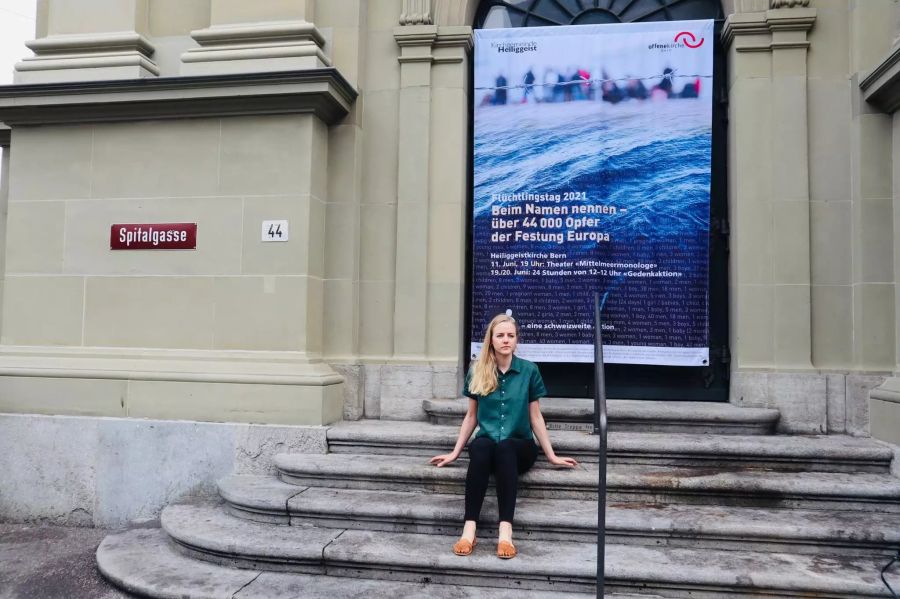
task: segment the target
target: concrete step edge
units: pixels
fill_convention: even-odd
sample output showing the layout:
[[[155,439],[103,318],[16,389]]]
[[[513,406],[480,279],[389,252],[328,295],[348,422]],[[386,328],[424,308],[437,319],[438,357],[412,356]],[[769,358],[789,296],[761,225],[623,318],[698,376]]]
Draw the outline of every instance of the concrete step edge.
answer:
[[[211,544],[211,560],[221,556],[222,536],[236,539],[227,551],[230,562],[266,567],[268,563],[259,559],[282,555],[276,567],[288,569],[296,565],[303,569],[319,565],[330,573],[371,578],[387,577],[397,580],[429,580],[439,583],[465,582],[477,586],[517,586],[534,589],[591,592],[595,579],[595,544],[589,543],[516,541],[520,556],[508,562],[494,558],[491,544],[465,559],[452,555],[449,548],[456,537],[348,530],[318,530],[313,527],[281,527],[243,522],[208,506],[182,506],[181,513],[163,520],[169,534],[176,528],[182,542],[201,552]],[[722,592],[732,590],[789,594],[817,593],[823,596],[877,596],[883,589],[877,576],[882,559],[830,557],[828,572],[823,571],[820,557],[764,553],[607,545],[607,578],[610,583],[647,585],[650,590],[673,587]],[[275,533],[274,528],[287,529]]]
[[[884,474],[864,474],[771,471],[750,469],[682,468],[651,466],[611,465],[607,473],[608,502],[691,503],[815,509],[876,510],[894,513],[900,512],[900,479]],[[281,481],[300,486],[356,488],[447,493],[463,493],[466,465],[457,462],[441,469],[428,465],[424,458],[388,456],[336,454],[320,455],[305,454],[280,454],[273,458]],[[589,464],[582,464],[574,470],[534,468],[519,479],[519,497],[593,499],[597,492],[597,469]]]
[[[228,567],[188,557],[175,550],[164,532],[160,528],[141,531],[129,531],[107,537],[97,550],[97,564],[103,575],[120,588],[140,596],[157,598],[188,597],[192,599],[298,599],[338,599],[345,596],[349,584],[356,595],[374,599],[478,599],[484,596],[486,589],[478,587],[441,588],[431,584],[355,578],[282,572],[266,572]],[[490,589],[491,597],[504,599],[591,599],[594,593],[582,594],[537,591]],[[606,594],[611,599],[660,599],[655,596]]]
[[[743,408],[723,403],[649,401],[633,400],[608,400],[607,409],[611,430],[627,425],[642,423],[645,429],[649,423],[656,423],[666,430],[681,427],[698,428],[719,426],[725,431],[730,429],[745,430],[751,434],[762,434],[772,431],[780,416],[778,410],[763,408]],[[542,413],[549,422],[589,422],[593,420],[594,404],[592,399],[544,398],[541,402]],[[465,397],[451,400],[427,399],[423,400],[423,408],[432,420],[459,418],[465,413],[468,401]]]
[[[752,549],[762,551],[794,551],[825,554],[892,554],[893,548],[900,545],[900,514],[883,514],[876,520],[866,513],[840,511],[824,514],[820,511],[763,509],[714,506],[642,505],[612,504],[607,507],[607,535],[616,542],[626,544],[662,544],[697,547]],[[235,477],[220,480],[219,489],[232,515],[257,521],[288,523],[304,522],[321,526],[435,534],[456,534],[463,509],[463,498],[459,495],[337,489],[315,486],[297,493],[297,487],[282,482],[283,492],[276,501],[269,500],[267,491],[259,492],[269,481],[264,477]],[[567,539],[592,540],[596,534],[596,500],[532,500],[523,497],[517,507],[517,534],[525,538],[553,540]],[[482,527],[492,530],[496,523],[496,508],[492,497],[488,497],[482,513]],[[278,519],[258,516],[273,505],[279,505],[273,513]]]
[[[716,464],[750,464],[761,467],[853,472],[889,472],[893,456],[891,448],[870,440],[844,436],[817,436],[807,437],[755,436],[611,432],[608,438],[608,454],[612,463]],[[449,450],[457,440],[458,428],[450,426],[436,426],[424,427],[417,423],[375,421],[338,424],[328,430],[327,435],[330,450],[337,453],[374,453],[390,455],[426,455]],[[557,453],[573,455],[584,460],[595,461],[600,442],[596,436],[581,432],[557,431],[550,434]]]

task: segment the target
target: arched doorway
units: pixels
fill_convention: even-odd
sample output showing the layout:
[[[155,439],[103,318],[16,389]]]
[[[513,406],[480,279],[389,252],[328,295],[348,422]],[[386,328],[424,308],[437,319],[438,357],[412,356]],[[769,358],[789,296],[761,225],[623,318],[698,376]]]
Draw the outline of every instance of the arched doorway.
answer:
[[[716,0],[484,0],[478,7],[474,24],[478,28],[595,24],[704,19],[722,20],[724,16],[720,2]]]
[[[652,21],[711,19],[715,21],[714,101],[712,131],[712,169],[710,205],[709,324],[710,364],[702,367],[641,366],[612,364],[607,366],[607,384],[610,397],[625,398],[727,401],[730,369],[728,318],[728,242],[726,170],[727,93],[725,71],[725,52],[719,37],[725,14],[719,0],[483,0],[475,10],[473,26],[478,28],[541,27],[546,26],[621,23]],[[589,397],[593,395],[593,364],[548,363],[540,365],[551,395],[573,397]],[[466,312],[467,348],[471,331],[471,289],[468,289]],[[472,261],[470,240],[468,261],[469,281],[471,281]]]

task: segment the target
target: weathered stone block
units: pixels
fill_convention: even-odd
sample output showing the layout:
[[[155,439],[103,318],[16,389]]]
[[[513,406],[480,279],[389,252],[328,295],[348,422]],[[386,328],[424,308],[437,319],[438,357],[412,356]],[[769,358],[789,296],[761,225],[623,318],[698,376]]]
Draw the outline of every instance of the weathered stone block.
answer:
[[[869,436],[870,419],[869,414],[869,399],[870,391],[885,382],[885,376],[848,374],[846,378],[846,433],[857,436]]]
[[[329,427],[321,426],[292,426],[254,425],[244,426],[238,425],[234,441],[234,474],[274,474],[275,470],[272,459],[276,453],[306,453],[323,454],[327,453],[327,443],[326,434]]]
[[[344,399],[343,408],[343,420],[358,420],[362,418],[364,414],[364,403],[365,399],[364,395],[365,383],[365,367],[353,364],[333,364],[332,368],[344,377],[343,394]]]

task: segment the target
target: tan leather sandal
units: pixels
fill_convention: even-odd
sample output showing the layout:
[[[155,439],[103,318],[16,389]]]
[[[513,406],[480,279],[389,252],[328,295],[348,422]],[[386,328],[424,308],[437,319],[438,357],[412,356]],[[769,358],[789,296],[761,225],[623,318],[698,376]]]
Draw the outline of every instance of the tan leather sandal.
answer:
[[[460,538],[453,546],[453,552],[457,555],[462,556],[466,556],[471,555],[477,542],[477,539],[470,542],[469,540],[464,538]]]
[[[517,556],[517,550],[513,544],[508,541],[502,540],[498,542],[497,551],[497,557],[504,559],[511,559]]]

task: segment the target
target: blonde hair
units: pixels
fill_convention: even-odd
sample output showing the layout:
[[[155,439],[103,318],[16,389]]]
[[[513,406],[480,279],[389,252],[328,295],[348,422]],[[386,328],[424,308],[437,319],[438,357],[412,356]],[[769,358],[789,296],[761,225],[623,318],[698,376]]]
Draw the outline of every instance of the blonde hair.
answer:
[[[497,368],[492,342],[493,331],[497,325],[509,322],[514,325],[517,339],[519,331],[518,325],[514,318],[506,314],[499,314],[492,319],[487,328],[480,353],[472,368],[472,374],[469,385],[469,392],[481,396],[485,396],[493,392],[498,387],[498,380],[496,372]]]

